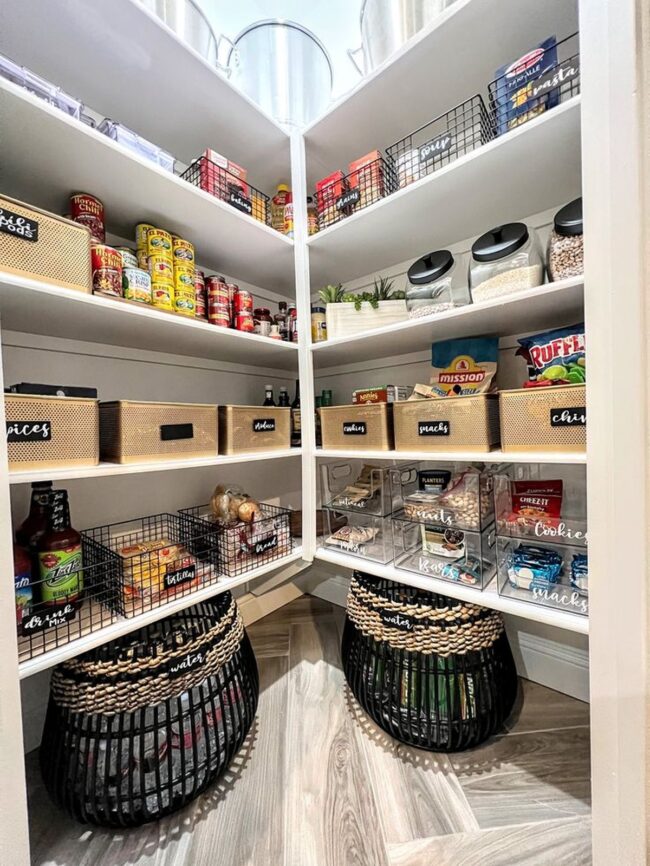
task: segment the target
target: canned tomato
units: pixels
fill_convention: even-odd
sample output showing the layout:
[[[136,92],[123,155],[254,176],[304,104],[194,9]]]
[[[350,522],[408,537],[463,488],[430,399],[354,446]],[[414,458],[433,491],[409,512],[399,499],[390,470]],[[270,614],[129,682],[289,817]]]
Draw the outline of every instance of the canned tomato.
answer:
[[[138,223],[135,228],[136,242],[137,250],[147,250],[147,242],[148,232],[155,229],[156,227],[150,224],[144,223]]]
[[[253,304],[252,294],[246,290],[236,289],[233,300],[233,308],[235,316],[239,313],[247,312],[251,314],[251,318],[252,320]],[[245,328],[241,328],[240,330],[245,330]]]
[[[177,236],[173,236],[172,241],[172,249],[174,261],[175,263],[193,265],[195,259],[194,246],[189,242]]]
[[[183,291],[179,292],[175,292],[174,299],[174,308],[177,313],[193,317],[195,313],[195,301],[193,288],[190,292]]]
[[[123,296],[128,299],[148,304],[152,304],[152,287],[150,274],[146,271],[141,269],[128,267],[123,269],[122,278]]]
[[[121,258],[123,268],[138,268],[138,260],[136,254],[131,248],[125,247],[115,247]]]
[[[171,310],[173,309],[173,286],[167,283],[152,281],[151,287],[152,289],[152,305],[160,309]]]
[[[70,216],[72,220],[89,228],[93,240],[102,244],[105,240],[104,211],[104,207],[101,201],[92,195],[85,193],[77,193],[70,196]]]
[[[193,267],[186,267],[174,266],[173,272],[175,289],[191,291],[192,295],[194,293],[195,273]]]
[[[216,306],[208,308],[208,321],[212,324],[222,327],[229,328],[231,323],[229,309]]]
[[[174,278],[174,273],[173,266],[170,260],[161,255],[153,255],[148,257],[148,269],[152,277],[152,281],[166,281],[173,284]]]
[[[253,333],[254,331],[254,322],[252,313],[249,311],[240,311],[235,314],[234,321],[234,326],[236,330]]]
[[[157,255],[166,257],[171,263],[172,257],[172,238],[170,233],[161,229],[154,228],[147,231],[147,251],[149,256]]]

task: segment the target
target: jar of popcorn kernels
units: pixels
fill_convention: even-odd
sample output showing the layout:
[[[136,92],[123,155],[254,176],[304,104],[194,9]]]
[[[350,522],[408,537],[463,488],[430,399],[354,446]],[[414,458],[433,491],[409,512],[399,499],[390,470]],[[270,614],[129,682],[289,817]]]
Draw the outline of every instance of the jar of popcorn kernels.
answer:
[[[550,281],[554,281],[579,276],[584,270],[583,231],[582,198],[577,198],[559,210],[554,217],[553,229],[550,235],[547,250],[547,267]]]

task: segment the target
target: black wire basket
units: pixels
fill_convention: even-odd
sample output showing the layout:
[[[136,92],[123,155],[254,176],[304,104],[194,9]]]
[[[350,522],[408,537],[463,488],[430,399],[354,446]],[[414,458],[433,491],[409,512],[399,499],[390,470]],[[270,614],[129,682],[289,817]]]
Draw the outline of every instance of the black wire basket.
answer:
[[[490,114],[497,135],[502,135],[580,93],[580,61],[578,32],[560,41],[529,52],[516,63],[511,64],[504,73],[495,78],[488,86]]]
[[[494,126],[481,95],[476,95],[437,117],[394,144],[387,148],[387,156],[391,159],[398,187],[402,188],[430,174],[460,157],[471,152],[494,138]]]
[[[201,156],[192,162],[179,177],[229,204],[236,209],[251,216],[267,225],[271,224],[269,197],[262,192],[205,156]]]
[[[255,658],[238,610],[229,592],[127,635],[58,666],[54,671],[40,754],[41,769],[46,787],[53,801],[80,822],[116,827],[136,826],[158,819],[185,806],[224,773],[243,743],[255,717],[259,694],[258,673]]]
[[[392,160],[380,157],[353,171],[317,189],[316,198],[319,227],[323,229],[369,206],[396,191],[398,186]]]
[[[183,536],[187,541],[189,549],[197,559],[210,562],[220,574],[230,577],[237,577],[251,570],[286,557],[293,550],[293,539],[291,533],[291,509],[260,502],[260,510],[251,522],[236,521],[224,526],[215,524],[209,504],[182,509],[179,513],[183,528]]]
[[[351,581],[342,646],[343,667],[350,689],[365,711],[386,732],[403,743],[432,751],[455,752],[476,746],[500,730],[513,708],[517,692],[516,670],[501,616],[496,611],[356,572]]]

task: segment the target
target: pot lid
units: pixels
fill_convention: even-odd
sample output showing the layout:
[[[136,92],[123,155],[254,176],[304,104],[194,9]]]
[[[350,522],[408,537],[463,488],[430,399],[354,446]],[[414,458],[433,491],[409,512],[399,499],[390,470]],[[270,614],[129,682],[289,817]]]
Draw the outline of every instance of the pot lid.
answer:
[[[482,235],[473,244],[471,250],[473,258],[477,261],[487,262],[498,260],[512,254],[525,244],[529,237],[528,228],[524,223],[509,223],[495,227]]]
[[[554,218],[554,226],[557,233],[566,236],[579,235],[583,234],[583,225],[582,198],[580,197],[561,208],[556,214]]]
[[[446,250],[438,250],[427,254],[416,261],[409,268],[407,274],[409,282],[414,285],[421,285],[429,283],[443,276],[452,266],[454,262],[454,258],[450,251]]]

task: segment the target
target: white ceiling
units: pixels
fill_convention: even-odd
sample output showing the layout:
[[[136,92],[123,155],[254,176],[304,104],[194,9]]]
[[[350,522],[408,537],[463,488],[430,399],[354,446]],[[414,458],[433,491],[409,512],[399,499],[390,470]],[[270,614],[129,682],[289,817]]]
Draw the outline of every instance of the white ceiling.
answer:
[[[347,54],[347,49],[359,47],[360,41],[359,19],[361,0],[292,0],[240,0],[236,2],[220,0],[199,0],[199,5],[204,9],[216,34],[224,34],[233,40],[243,28],[256,21],[271,18],[282,18],[294,21],[308,28],[321,40],[330,55],[334,70],[334,82],[333,95],[337,97],[358,83],[359,76]]]

